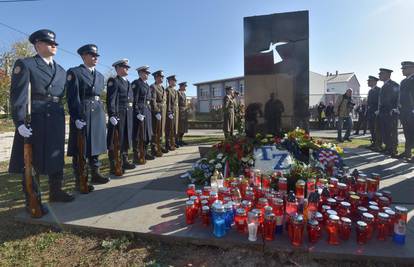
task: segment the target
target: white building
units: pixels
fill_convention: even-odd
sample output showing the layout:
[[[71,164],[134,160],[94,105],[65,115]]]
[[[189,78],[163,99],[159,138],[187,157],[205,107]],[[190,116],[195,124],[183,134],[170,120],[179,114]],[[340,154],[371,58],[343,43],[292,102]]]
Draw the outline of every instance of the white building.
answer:
[[[338,96],[344,93],[348,88],[352,88],[354,97],[359,98],[360,92],[360,85],[356,77],[355,73],[337,73],[333,74],[328,72],[326,76],[315,72],[309,71],[309,106],[314,106],[320,103],[321,101],[327,103],[330,101],[335,101]],[[225,94],[225,86],[233,86],[239,93],[239,98],[241,102],[244,102],[244,75],[232,78],[195,83],[194,85],[197,89],[197,112],[208,112],[216,107],[221,107],[223,102],[223,98]]]

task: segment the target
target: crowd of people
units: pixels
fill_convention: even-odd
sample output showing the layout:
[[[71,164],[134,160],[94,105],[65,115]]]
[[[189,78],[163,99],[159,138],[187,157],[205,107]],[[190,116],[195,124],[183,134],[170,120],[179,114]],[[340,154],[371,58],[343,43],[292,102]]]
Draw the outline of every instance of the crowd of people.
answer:
[[[22,184],[26,199],[26,207],[30,214],[28,199],[35,192],[37,202],[42,203],[39,184],[39,175],[48,175],[49,191],[49,201],[54,202],[69,202],[74,200],[74,196],[62,190],[65,149],[65,120],[64,97],[67,103],[70,117],[67,155],[72,157],[72,165],[77,190],[83,193],[88,193],[94,190],[93,183],[102,184],[110,182],[110,178],[101,174],[99,156],[108,152],[110,167],[110,174],[116,174],[115,165],[121,161],[121,177],[126,169],[133,169],[137,166],[186,144],[182,138],[187,131],[186,82],[181,82],[176,90],[177,79],[174,74],[167,77],[168,87],[163,86],[164,74],[161,69],[152,73],[155,81],[152,85],[147,84],[150,73],[149,66],[137,67],[139,78],[131,82],[127,78],[130,67],[128,59],[117,60],[113,65],[117,75],[107,80],[107,92],[106,111],[101,97],[105,87],[104,77],[96,68],[99,56],[98,47],[93,44],[84,45],[77,50],[83,63],[66,71],[54,60],[58,45],[53,31],[44,29],[32,33],[29,38],[37,53],[35,56],[16,60],[13,70],[10,93],[10,98],[13,119],[16,129],[9,167],[9,172],[23,175]],[[29,142],[32,148],[31,162],[34,170],[33,188],[27,188],[28,184],[25,179],[26,156],[24,146]],[[87,159],[89,167],[86,176],[89,181],[86,192],[80,189],[80,169],[79,155]],[[133,148],[133,161],[128,160],[128,151]],[[42,215],[48,212],[46,207],[40,204]],[[165,135],[165,146],[161,147],[161,137]],[[84,142],[84,146],[79,146],[79,135]],[[115,150],[115,138],[119,148]],[[116,158],[121,159],[115,163]]]

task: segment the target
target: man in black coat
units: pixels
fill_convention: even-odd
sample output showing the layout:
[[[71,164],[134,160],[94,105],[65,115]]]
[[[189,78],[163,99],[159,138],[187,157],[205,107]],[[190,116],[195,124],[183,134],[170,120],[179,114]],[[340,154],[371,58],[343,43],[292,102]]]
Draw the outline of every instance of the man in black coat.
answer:
[[[143,66],[136,69],[140,78],[135,80],[134,79],[131,86],[133,90],[134,99],[133,103],[134,113],[134,123],[133,136],[134,163],[139,164],[145,164],[145,160],[151,160],[155,158],[148,152],[148,145],[151,140],[152,136],[152,121],[151,106],[150,106],[152,98],[150,87],[147,82],[150,73],[149,66]],[[139,155],[139,146],[144,146],[144,155]]]
[[[55,40],[55,33],[49,30],[40,30],[30,34],[29,41],[34,45],[37,56],[16,60],[13,70],[10,93],[10,101],[13,120],[16,128],[9,167],[9,173],[24,173],[24,138],[28,138],[32,145],[33,151],[32,163],[37,177],[34,181],[34,190],[38,195],[40,201],[40,189],[37,183],[39,175],[48,175],[50,194],[49,201],[66,202],[72,201],[74,197],[61,190],[62,186],[64,162],[65,124],[65,117],[63,105],[61,100],[64,95],[64,90],[66,71],[52,59],[57,50],[57,44]],[[29,92],[31,101],[31,125],[25,125],[25,120],[28,110]],[[23,176],[23,190],[26,196],[26,206],[28,206],[27,195]],[[43,214],[47,213],[47,209],[42,207]]]
[[[370,131],[372,144],[369,146],[374,150],[379,150],[382,144],[381,132],[380,131],[378,115],[378,103],[380,88],[377,86],[378,78],[370,75],[367,81],[369,87],[371,88],[368,93],[367,102],[367,119],[368,127]]]
[[[100,154],[106,153],[107,149],[106,138],[106,121],[104,107],[100,97],[104,89],[104,76],[95,69],[99,57],[97,45],[92,44],[88,44],[79,48],[76,52],[81,56],[84,63],[77,67],[72,68],[67,71],[67,80],[66,84],[67,92],[67,99],[70,116],[70,129],[67,155],[72,157],[72,164],[75,176],[76,187],[79,191],[79,184],[80,186],[77,157],[78,153],[83,153],[88,159],[91,172],[91,182],[102,184],[109,182],[109,178],[103,177],[99,171],[100,163],[98,158]],[[77,137],[78,131],[83,131],[85,135],[85,151],[79,152],[77,146]],[[93,186],[89,186],[89,191],[93,190]]]
[[[113,151],[114,138],[113,134],[116,127],[118,129],[120,149],[122,161],[122,167],[123,171],[126,169],[134,169],[136,166],[128,161],[128,150],[132,144],[133,114],[133,93],[129,82],[127,78],[129,68],[130,68],[128,59],[122,59],[117,61],[112,65],[115,69],[117,76],[113,78],[108,79],[107,86],[107,110],[109,119],[108,126],[107,142],[108,148],[108,153],[110,165],[110,173],[115,175],[115,170],[114,153],[119,153],[119,151]]]
[[[402,73],[406,78],[401,81],[400,90],[400,99],[399,103],[400,107],[400,118],[403,128],[405,139],[405,151],[401,154],[397,156],[400,158],[407,158],[410,162],[414,162],[414,161],[411,157],[413,153],[411,151],[414,145],[414,62],[409,61],[401,62],[402,68]]]
[[[379,116],[383,141],[385,145],[384,153],[393,157],[396,156],[397,151],[398,139],[398,116],[399,112],[398,107],[399,89],[399,85],[395,82],[390,79],[391,77],[392,70],[383,68],[380,68],[379,77],[384,83],[380,91],[379,102]]]

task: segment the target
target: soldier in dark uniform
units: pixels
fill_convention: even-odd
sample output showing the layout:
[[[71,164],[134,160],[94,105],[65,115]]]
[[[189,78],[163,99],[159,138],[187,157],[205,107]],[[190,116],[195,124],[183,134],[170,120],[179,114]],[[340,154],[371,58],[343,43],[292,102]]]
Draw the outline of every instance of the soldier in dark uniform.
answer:
[[[80,177],[77,159],[78,153],[84,153],[88,160],[91,173],[91,179],[92,183],[103,184],[109,182],[109,178],[102,176],[99,171],[100,164],[99,155],[107,152],[106,139],[106,121],[104,109],[104,105],[99,97],[103,93],[104,87],[104,76],[95,69],[99,57],[97,45],[92,44],[88,44],[79,48],[77,51],[84,63],[67,71],[67,80],[66,84],[67,92],[67,99],[70,116],[70,127],[67,156],[72,156],[72,165],[74,172],[77,191],[79,189],[80,183],[79,179]],[[85,135],[85,152],[78,151],[77,142],[77,136],[79,131],[83,131]],[[93,186],[89,186],[89,191],[93,191]]]
[[[127,77],[129,68],[130,68],[128,59],[122,59],[117,61],[112,65],[115,69],[117,76],[113,78],[108,79],[107,84],[107,108],[109,120],[108,125],[108,137],[107,139],[108,153],[110,165],[110,173],[115,175],[115,167],[113,146],[114,142],[113,138],[114,128],[118,129],[123,171],[127,169],[134,169],[136,166],[128,161],[128,150],[132,144],[133,114],[133,92]]]
[[[23,190],[26,196],[26,206],[28,206],[27,195],[24,180],[24,138],[29,138],[33,149],[32,163],[36,174],[33,190],[38,194],[40,201],[39,175],[48,175],[50,194],[49,201],[54,202],[67,202],[72,201],[73,197],[62,190],[63,171],[64,165],[65,121],[64,108],[61,100],[64,95],[64,88],[66,71],[52,59],[57,50],[57,44],[55,40],[55,33],[49,30],[40,30],[30,34],[29,41],[34,45],[37,56],[16,60],[13,70],[10,93],[10,101],[13,120],[16,128],[9,167],[9,173],[23,173]],[[31,125],[25,125],[25,119],[27,111],[29,87],[31,91]],[[42,205],[43,214],[47,213],[47,209]]]
[[[381,68],[379,73],[379,77],[384,83],[380,91],[379,102],[379,116],[383,141],[385,143],[385,147],[384,152],[391,156],[396,156],[397,151],[398,139],[398,131],[397,127],[399,110],[398,112],[399,85],[390,79],[392,70],[383,68]]]
[[[224,89],[226,89],[226,95],[223,100],[223,129],[225,137],[226,138],[233,136],[235,120],[235,104],[236,104],[234,100],[234,90],[232,86],[228,86]]]
[[[178,101],[178,111],[179,109],[178,118],[177,138],[177,142],[180,146],[187,145],[183,140],[183,138],[184,134],[188,132],[188,118],[187,109],[186,90],[187,84],[186,82],[182,82],[180,83],[179,84],[179,90],[177,91]]]
[[[401,82],[400,87],[400,99],[399,103],[400,107],[400,118],[403,128],[405,139],[405,151],[401,154],[397,156],[400,158],[407,158],[410,162],[414,162],[414,160],[411,158],[412,154],[412,149],[414,146],[414,62],[409,61],[401,62],[402,68],[402,73],[406,78]]]
[[[163,148],[159,149],[156,143],[161,144],[163,129],[163,124],[165,121],[165,110],[166,94],[165,90],[163,86],[163,81],[164,75],[162,70],[158,70],[152,74],[155,80],[154,84],[150,85],[152,96],[151,105],[152,111],[152,115],[153,137],[151,147],[152,152],[153,156],[161,157],[163,153],[169,152]]]
[[[172,76],[167,77],[168,85],[169,85],[166,90],[167,94],[166,103],[166,113],[165,136],[165,150],[170,150],[172,151],[176,149],[175,142],[175,138],[176,132],[175,125],[176,127],[175,119],[175,115],[174,117],[176,107],[177,95],[175,88],[176,84],[176,79],[175,75],[170,75]]]
[[[369,148],[376,150],[378,150],[382,143],[379,128],[379,122],[377,113],[378,109],[378,103],[380,88],[377,86],[378,78],[373,76],[369,76],[367,82],[369,87],[371,88],[368,93],[367,104],[367,117],[368,127],[370,131],[371,137],[371,141],[372,143]]]
[[[151,91],[147,81],[150,73],[149,66],[143,66],[136,69],[140,78],[133,81],[131,86],[133,90],[134,98],[133,104],[134,106],[134,129],[133,133],[134,143],[133,147],[134,151],[134,163],[141,164],[145,164],[145,160],[151,160],[155,158],[151,154],[147,152],[148,145],[152,137],[152,133],[151,102]],[[144,146],[144,155],[139,155],[139,146]]]
[[[266,124],[267,132],[269,134],[276,135],[280,135],[281,129],[281,118],[282,114],[284,111],[284,106],[282,102],[278,99],[274,98],[275,93],[271,93],[270,95],[270,99],[266,102],[264,112],[264,116]]]

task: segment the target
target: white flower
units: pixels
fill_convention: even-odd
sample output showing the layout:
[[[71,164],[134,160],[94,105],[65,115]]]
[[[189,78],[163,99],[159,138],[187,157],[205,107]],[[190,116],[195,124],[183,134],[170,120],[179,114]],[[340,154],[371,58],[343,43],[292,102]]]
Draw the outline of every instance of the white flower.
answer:
[[[242,162],[247,162],[248,161],[248,157],[243,157],[241,158]]]
[[[213,159],[212,158],[209,162],[209,164],[214,164],[215,160]]]
[[[251,159],[247,162],[251,165],[255,164],[254,163],[253,159]]]
[[[215,165],[216,170],[217,169],[221,169],[222,168],[222,164],[218,163]]]
[[[223,158],[223,154],[221,153],[220,152],[217,156],[217,160],[218,158],[219,160]]]

